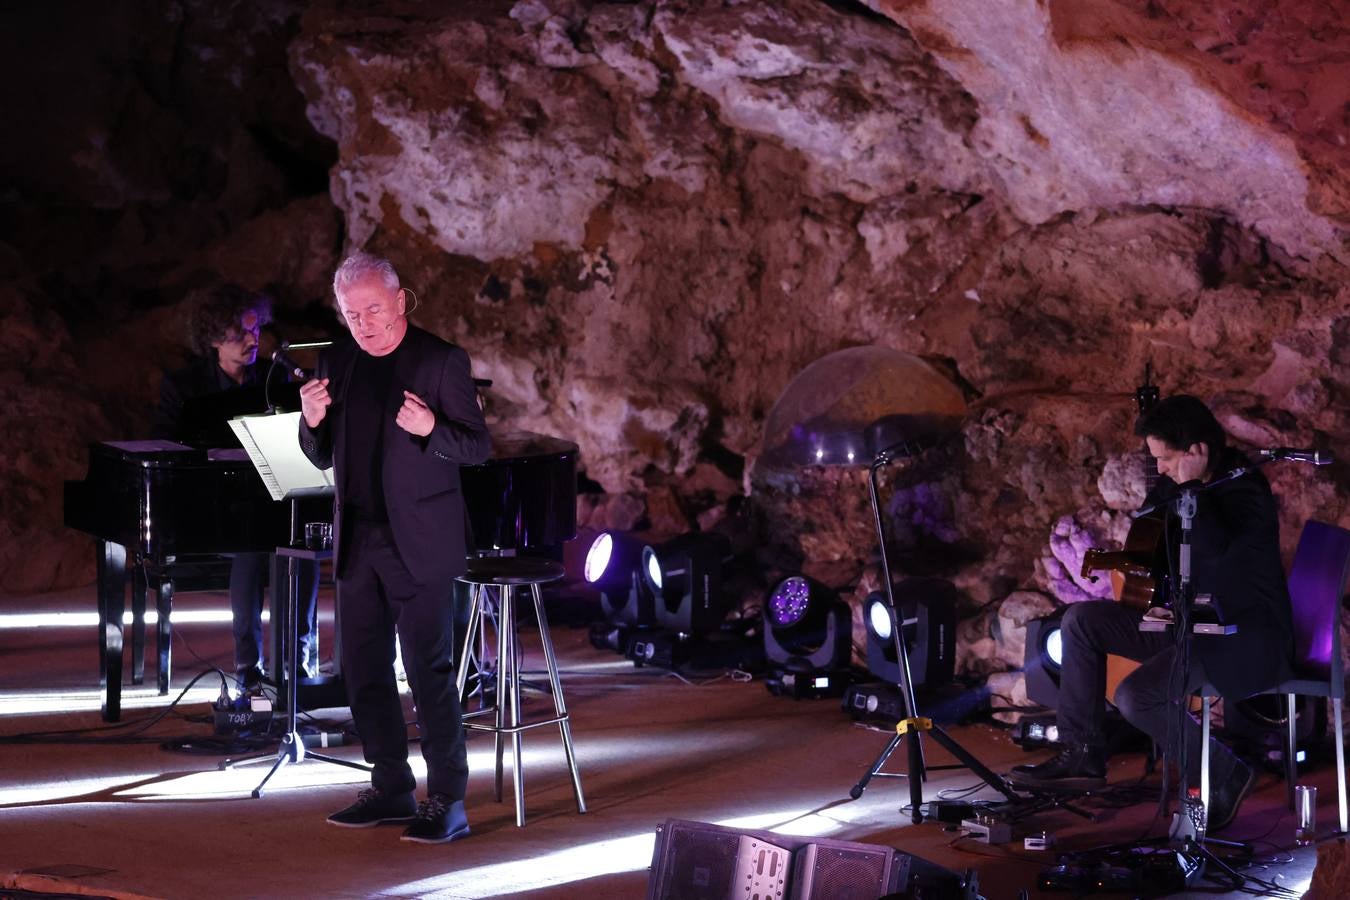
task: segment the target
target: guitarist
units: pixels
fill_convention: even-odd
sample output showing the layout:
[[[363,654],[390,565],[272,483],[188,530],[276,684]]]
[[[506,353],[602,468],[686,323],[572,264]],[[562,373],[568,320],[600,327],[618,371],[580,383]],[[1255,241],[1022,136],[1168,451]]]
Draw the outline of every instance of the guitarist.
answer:
[[[1118,653],[1142,664],[1118,686],[1116,704],[1126,719],[1165,747],[1178,703],[1184,703],[1207,680],[1225,696],[1237,699],[1272,687],[1290,675],[1293,649],[1290,602],[1280,555],[1276,504],[1267,480],[1257,471],[1252,472],[1199,494],[1192,535],[1192,575],[1195,594],[1210,594],[1222,622],[1239,626],[1235,635],[1192,636],[1189,681],[1177,686],[1173,632],[1139,632],[1140,611],[1110,600],[1070,604],[1062,620],[1063,655],[1058,722],[1063,751],[1046,763],[1013,767],[1011,780],[1024,786],[1089,791],[1106,784],[1104,728],[1105,656]],[[1135,432],[1145,440],[1162,476],[1144,503],[1148,505],[1174,498],[1179,484],[1209,481],[1247,463],[1242,454],[1229,446],[1223,429],[1203,402],[1186,394],[1164,399],[1137,421]],[[1256,778],[1252,770],[1217,741],[1211,741],[1210,832],[1229,825]],[[1187,714],[1184,729],[1193,784],[1198,782],[1200,725]],[[1175,572],[1179,521],[1169,514],[1164,566]]]

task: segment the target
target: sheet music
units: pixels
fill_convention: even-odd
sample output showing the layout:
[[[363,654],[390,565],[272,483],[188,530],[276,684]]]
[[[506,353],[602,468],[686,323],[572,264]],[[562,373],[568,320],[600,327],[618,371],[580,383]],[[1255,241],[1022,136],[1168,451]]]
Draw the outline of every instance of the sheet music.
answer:
[[[280,500],[293,496],[326,493],[334,486],[332,468],[321,470],[314,466],[300,449],[298,435],[300,412],[243,416],[229,420],[229,424],[258,472],[273,499]]]

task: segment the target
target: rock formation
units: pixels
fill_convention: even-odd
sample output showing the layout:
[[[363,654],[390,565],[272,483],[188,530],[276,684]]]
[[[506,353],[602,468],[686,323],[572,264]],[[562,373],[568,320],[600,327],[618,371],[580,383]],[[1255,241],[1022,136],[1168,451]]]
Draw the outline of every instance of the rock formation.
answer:
[[[0,556],[0,583],[14,591],[88,578],[84,543],[59,529],[59,480],[78,476],[84,441],[135,434],[170,346],[178,302],[190,285],[221,276],[270,290],[298,326],[319,329],[325,278],[342,249],[359,246],[391,256],[420,300],[417,322],[466,346],[491,389],[493,421],[570,436],[583,448],[582,524],[672,532],[714,523],[748,495],[770,572],[797,567],[851,588],[875,562],[861,471],[762,472],[756,465],[766,414],[795,373],[839,348],[876,344],[923,356],[962,389],[970,405],[960,433],[921,464],[887,475],[888,517],[906,570],[951,577],[973,609],[1028,589],[1067,603],[1093,592],[1072,571],[1086,543],[1119,539],[1142,486],[1131,393],[1150,362],[1164,393],[1185,389],[1211,399],[1230,433],[1246,444],[1346,445],[1350,285],[1345,4],[1114,0],[1110,3],[848,0],[574,2],[227,4],[164,2],[168,14],[143,23],[118,6],[76,42],[114,41],[138,65],[98,73],[98,91],[79,94],[80,68],[59,83],[72,114],[38,146],[54,163],[6,150],[5,166],[26,173],[4,201],[5,394],[26,430],[7,429],[0,525],[8,543],[56,549]],[[1272,468],[1288,551],[1309,516],[1348,525],[1346,468]],[[32,334],[59,335],[44,378],[22,351]],[[62,208],[78,227],[53,244]],[[82,386],[77,373],[94,363],[108,375]],[[61,434],[60,453],[32,433]]]

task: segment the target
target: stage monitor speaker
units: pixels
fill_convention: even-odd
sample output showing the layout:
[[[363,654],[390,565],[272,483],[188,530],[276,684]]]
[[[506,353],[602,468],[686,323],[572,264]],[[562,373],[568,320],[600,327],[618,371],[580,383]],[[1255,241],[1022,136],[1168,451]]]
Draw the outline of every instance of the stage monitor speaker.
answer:
[[[919,858],[882,845],[778,834],[773,832],[733,829],[706,823],[671,819],[657,829],[646,900],[875,900],[880,897],[973,900],[979,893],[974,875],[961,876]]]

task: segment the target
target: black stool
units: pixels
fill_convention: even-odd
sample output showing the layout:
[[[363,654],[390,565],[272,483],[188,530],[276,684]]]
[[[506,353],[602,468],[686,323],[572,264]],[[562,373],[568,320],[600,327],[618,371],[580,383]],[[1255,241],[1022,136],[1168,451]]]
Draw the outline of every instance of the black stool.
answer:
[[[517,826],[524,826],[523,772],[521,757],[521,733],[527,729],[557,723],[572,779],[579,813],[586,811],[556,659],[544,611],[540,586],[563,578],[563,565],[551,560],[522,557],[491,557],[471,560],[468,572],[457,579],[470,586],[470,609],[457,681],[458,692],[464,701],[468,662],[476,641],[485,651],[488,645],[483,630],[484,616],[496,613],[496,703],[488,705],[483,674],[485,659],[478,655],[480,709],[464,713],[465,727],[494,734],[496,800],[502,801],[503,735],[510,735],[513,755],[513,776]],[[517,625],[515,601],[524,588],[533,600],[555,711],[552,717],[529,722],[521,721],[521,675],[517,658]],[[493,712],[493,724],[475,723],[469,719]]]

